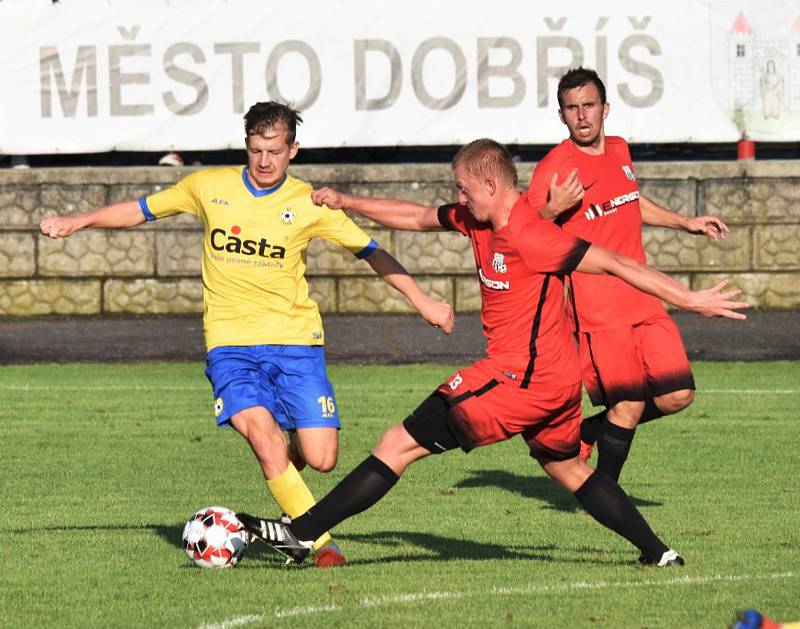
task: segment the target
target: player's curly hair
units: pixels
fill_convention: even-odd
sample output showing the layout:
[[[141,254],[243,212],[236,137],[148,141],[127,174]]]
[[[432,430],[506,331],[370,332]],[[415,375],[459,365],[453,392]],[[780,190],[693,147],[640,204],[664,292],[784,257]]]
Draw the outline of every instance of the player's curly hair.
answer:
[[[597,87],[602,105],[606,104],[606,90],[604,85],[597,72],[591,69],[582,67],[577,67],[569,70],[560,78],[557,89],[557,96],[560,108],[563,108],[564,104],[563,98],[565,93],[569,90],[584,86],[592,82]]]
[[[283,126],[288,130],[287,144],[291,145],[295,140],[297,126],[303,122],[300,113],[286,104],[275,101],[267,102],[259,102],[253,105],[244,116],[246,136],[261,134],[267,130]]]
[[[451,164],[453,170],[463,164],[470,176],[479,179],[489,176],[494,177],[501,183],[510,187],[516,188],[518,181],[517,171],[511,153],[505,145],[488,138],[482,138],[471,142],[463,146],[455,155]]]

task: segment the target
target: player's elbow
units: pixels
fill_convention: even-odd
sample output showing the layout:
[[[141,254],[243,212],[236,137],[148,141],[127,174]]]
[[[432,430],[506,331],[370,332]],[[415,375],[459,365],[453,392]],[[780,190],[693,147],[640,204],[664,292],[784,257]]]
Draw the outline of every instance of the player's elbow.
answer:
[[[576,270],[586,273],[614,275],[618,276],[624,273],[624,264],[625,258],[612,251],[591,244]]]

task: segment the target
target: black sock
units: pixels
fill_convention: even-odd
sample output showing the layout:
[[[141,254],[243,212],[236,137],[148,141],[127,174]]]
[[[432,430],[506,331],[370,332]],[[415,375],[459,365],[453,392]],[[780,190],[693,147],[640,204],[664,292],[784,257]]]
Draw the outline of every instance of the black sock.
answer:
[[[605,420],[602,433],[597,440],[598,450],[597,468],[602,470],[617,482],[622,468],[627,458],[635,432],[635,428],[629,429],[613,424],[610,420]]]
[[[645,408],[639,421],[639,425],[646,423],[664,416],[664,414],[656,405],[654,399],[651,397],[645,401]]]
[[[398,475],[378,458],[371,454],[355,468],[325,496],[305,513],[292,521],[291,530],[300,540],[315,540],[323,533],[348,518],[369,508],[385,495],[399,479]]]
[[[583,418],[580,428],[580,438],[582,442],[592,444],[596,442],[603,430],[603,424],[606,418],[607,408],[602,411],[589,417]]]
[[[598,522],[622,536],[638,548],[648,562],[658,561],[668,549],[656,535],[625,493],[615,481],[598,469],[594,472],[574,494],[581,506]]]

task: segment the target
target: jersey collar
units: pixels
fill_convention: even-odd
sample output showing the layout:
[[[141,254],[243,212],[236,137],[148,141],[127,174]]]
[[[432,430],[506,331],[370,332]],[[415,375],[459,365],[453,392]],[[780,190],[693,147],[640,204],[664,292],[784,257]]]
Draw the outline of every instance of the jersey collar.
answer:
[[[277,191],[281,187],[288,177],[288,173],[285,173],[282,179],[273,187],[264,189],[258,189],[253,186],[249,180],[248,175],[248,167],[244,166],[242,170],[242,179],[244,184],[251,194],[256,197],[260,197],[268,195]]]

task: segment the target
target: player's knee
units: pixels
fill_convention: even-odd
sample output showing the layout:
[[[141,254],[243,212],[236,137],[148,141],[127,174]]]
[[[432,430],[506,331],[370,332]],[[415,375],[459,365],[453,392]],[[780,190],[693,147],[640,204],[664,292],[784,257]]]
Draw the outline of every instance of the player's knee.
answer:
[[[306,465],[317,471],[325,473],[332,471],[336,466],[338,458],[338,439],[310,439],[308,434],[305,439],[301,439],[298,455],[304,461]]]
[[[319,472],[327,473],[336,468],[338,456],[336,452],[321,452],[309,456],[304,459],[308,466]]]
[[[396,424],[387,429],[381,437],[375,449],[376,452],[382,452],[401,451],[407,449],[409,442],[413,441],[407,431],[402,424]]]
[[[608,419],[615,424],[627,428],[634,428],[639,421],[645,409],[645,403],[642,401],[623,401],[616,404],[608,410],[607,415]]]
[[[656,399],[656,403],[660,410],[665,414],[671,414],[676,413],[688,407],[694,401],[694,391],[690,389],[684,389],[660,396]]]

